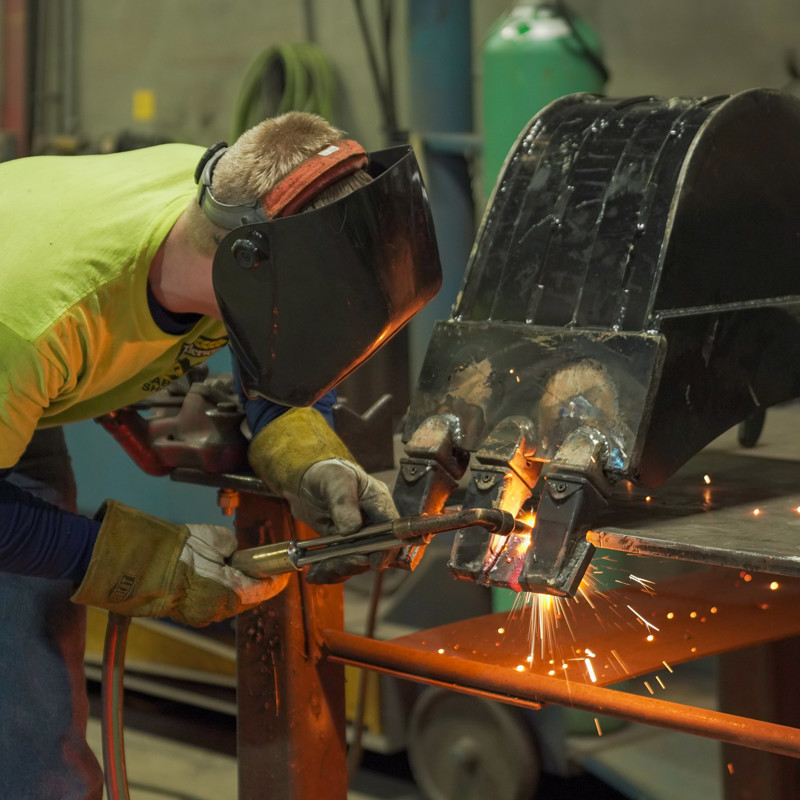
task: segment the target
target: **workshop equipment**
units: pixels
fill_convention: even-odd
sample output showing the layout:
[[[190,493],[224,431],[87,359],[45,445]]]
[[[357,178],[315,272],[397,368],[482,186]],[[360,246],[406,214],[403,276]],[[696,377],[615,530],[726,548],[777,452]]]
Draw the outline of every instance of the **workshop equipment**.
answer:
[[[776,91],[754,90],[726,97],[662,99],[649,97],[620,100],[585,94],[556,100],[528,123],[507,161],[481,225],[460,297],[449,320],[437,322],[402,434],[409,443],[433,420],[446,420],[456,453],[474,453],[476,463],[467,492],[470,503],[503,508],[516,516],[527,500],[526,491],[507,491],[512,480],[531,487],[546,464],[546,480],[534,487],[539,496],[532,543],[512,536],[502,545],[484,530],[466,530],[457,537],[449,567],[455,576],[490,585],[570,596],[575,593],[594,549],[585,537],[619,480],[656,488],[712,439],[757,411],[800,395],[800,276],[795,265],[795,249],[800,230],[800,160],[795,143],[800,132],[800,100]],[[405,500],[404,514],[412,513],[409,496],[417,493],[420,512],[427,501],[423,487],[402,471],[395,492]]]

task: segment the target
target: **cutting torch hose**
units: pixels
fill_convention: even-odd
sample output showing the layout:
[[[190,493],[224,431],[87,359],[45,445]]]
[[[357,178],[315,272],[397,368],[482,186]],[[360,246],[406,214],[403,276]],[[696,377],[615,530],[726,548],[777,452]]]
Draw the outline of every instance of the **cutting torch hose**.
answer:
[[[102,668],[101,709],[102,748],[104,765],[106,792],[109,800],[129,800],[129,794],[125,761],[123,719],[124,679],[124,663],[128,629],[130,624],[130,617],[111,612],[108,616]]]

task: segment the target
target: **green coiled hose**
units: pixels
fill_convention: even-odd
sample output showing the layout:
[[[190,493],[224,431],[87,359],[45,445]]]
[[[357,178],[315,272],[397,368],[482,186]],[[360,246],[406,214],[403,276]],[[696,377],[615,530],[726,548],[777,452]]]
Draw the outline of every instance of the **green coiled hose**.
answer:
[[[267,117],[275,116],[291,110],[304,111],[318,114],[326,119],[331,120],[335,85],[334,73],[326,55],[316,44],[309,42],[291,44],[280,44],[266,48],[250,63],[239,90],[234,109],[232,141],[249,128]]]

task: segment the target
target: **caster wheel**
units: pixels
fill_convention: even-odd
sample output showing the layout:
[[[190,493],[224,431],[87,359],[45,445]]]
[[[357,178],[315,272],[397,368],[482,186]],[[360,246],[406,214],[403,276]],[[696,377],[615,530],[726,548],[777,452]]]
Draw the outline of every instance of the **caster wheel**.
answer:
[[[541,763],[533,734],[518,711],[509,706],[479,698],[429,687],[420,697],[413,708],[408,727],[408,755],[412,773],[417,784],[429,800],[529,800],[534,798],[541,774]]]

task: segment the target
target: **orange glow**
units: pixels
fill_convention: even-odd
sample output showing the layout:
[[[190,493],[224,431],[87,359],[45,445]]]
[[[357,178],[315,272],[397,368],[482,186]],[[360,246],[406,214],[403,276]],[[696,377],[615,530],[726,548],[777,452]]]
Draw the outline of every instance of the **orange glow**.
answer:
[[[646,502],[651,502],[651,496],[646,496],[645,499]]]
[[[674,612],[668,612],[666,616],[667,616],[667,619],[673,619],[675,615],[674,616]]]
[[[761,512],[759,508],[755,508],[752,513],[753,513],[754,516],[756,516],[760,515]]]
[[[774,581],[770,583],[769,588],[774,591],[778,589],[780,584],[776,581]]]
[[[532,527],[534,526],[536,518],[536,513],[528,511],[520,514],[517,518],[520,521]]]

